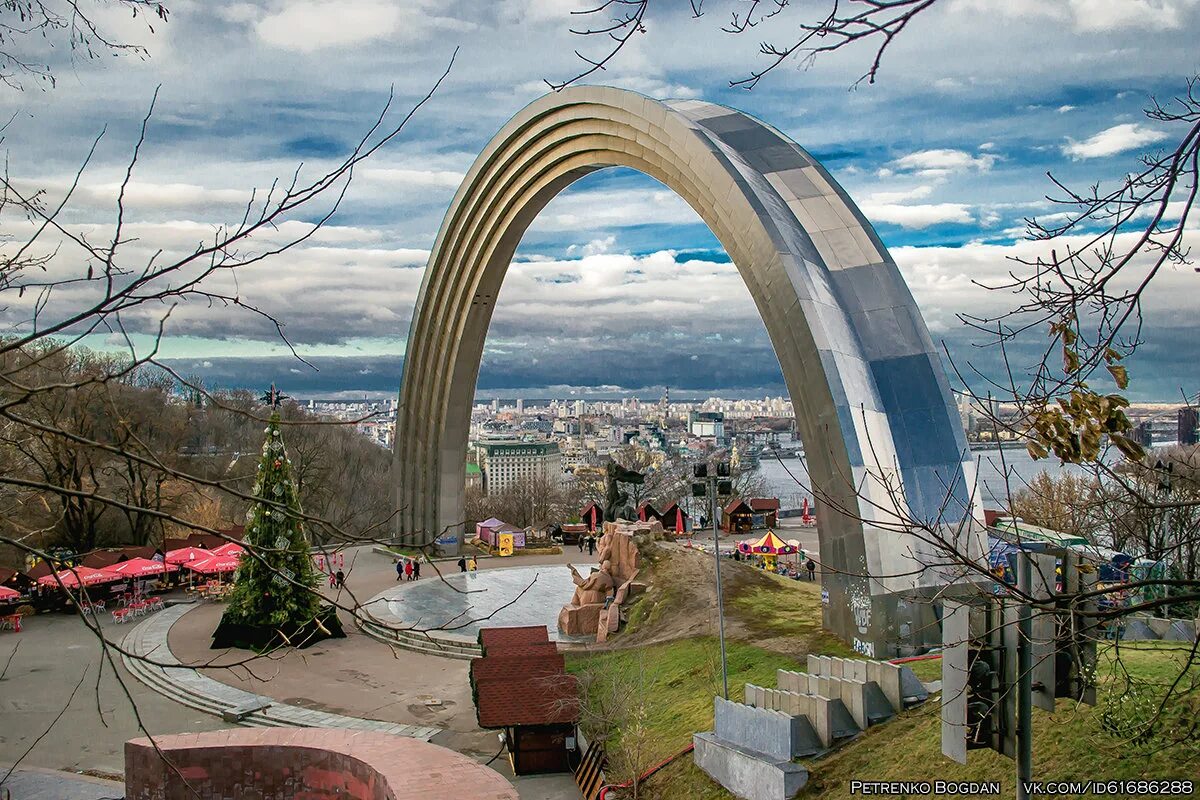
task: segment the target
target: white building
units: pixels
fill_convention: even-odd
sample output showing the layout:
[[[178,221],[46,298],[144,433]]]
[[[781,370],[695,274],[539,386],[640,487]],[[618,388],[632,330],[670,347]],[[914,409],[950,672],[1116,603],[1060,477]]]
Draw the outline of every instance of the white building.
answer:
[[[547,481],[556,486],[561,485],[563,478],[561,453],[557,442],[541,440],[529,441],[510,439],[498,440],[481,440],[475,444],[477,462],[483,474],[483,486],[485,495],[502,492],[519,483],[532,480]]]

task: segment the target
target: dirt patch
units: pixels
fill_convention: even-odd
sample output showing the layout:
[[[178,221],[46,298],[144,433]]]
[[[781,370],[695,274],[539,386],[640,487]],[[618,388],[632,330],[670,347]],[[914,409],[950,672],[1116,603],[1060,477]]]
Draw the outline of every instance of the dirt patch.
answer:
[[[669,543],[648,554],[638,580],[648,584],[646,593],[629,606],[627,626],[607,644],[586,648],[597,651],[638,647],[685,638],[717,634],[714,563],[712,555]],[[743,597],[778,596],[778,602],[786,605],[793,598],[793,589],[787,582],[740,562],[724,559],[721,563],[722,582],[727,637],[791,655],[807,654],[807,642],[797,642],[786,636],[772,636],[757,625],[757,620],[745,618],[739,609]]]

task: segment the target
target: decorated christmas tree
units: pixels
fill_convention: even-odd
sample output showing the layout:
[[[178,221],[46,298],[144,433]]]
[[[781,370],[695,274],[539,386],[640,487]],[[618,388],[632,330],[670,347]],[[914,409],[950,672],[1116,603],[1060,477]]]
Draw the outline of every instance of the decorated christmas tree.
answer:
[[[235,573],[234,586],[228,597],[228,606],[214,635],[214,647],[236,646],[260,649],[281,645],[305,646],[323,638],[343,635],[334,609],[323,606],[318,592],[319,576],[313,566],[301,519],[301,509],[282,435],[279,412],[275,409],[265,430],[265,440],[253,490],[255,500],[248,514],[244,539],[246,550]],[[269,396],[273,406],[277,406],[280,396],[273,386]]]

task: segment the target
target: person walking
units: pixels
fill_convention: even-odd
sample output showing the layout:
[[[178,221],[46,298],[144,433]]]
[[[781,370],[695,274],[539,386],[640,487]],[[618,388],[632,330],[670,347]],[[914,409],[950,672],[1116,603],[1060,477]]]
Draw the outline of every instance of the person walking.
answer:
[[[404,576],[404,559],[398,559],[396,563],[396,571],[397,575],[396,580],[398,582],[402,580]]]
[[[419,580],[420,574],[420,565],[421,561],[419,556],[417,559],[414,559],[413,566],[413,580]]]
[[[814,580],[815,576],[816,565],[815,561],[810,558],[806,562],[805,566],[807,570],[809,580]]]
[[[582,534],[578,536],[577,542],[579,551],[582,554],[584,550],[586,542],[587,537]]]
[[[596,541],[595,537],[589,534],[587,541],[587,548],[589,556],[594,555],[595,551]]]
[[[475,557],[472,555],[467,562],[467,571],[470,573],[474,573],[477,569],[477,563]]]
[[[336,572],[334,576],[335,584],[335,588],[340,589],[344,587],[345,575],[343,571],[339,569]]]
[[[461,572],[463,573],[467,572],[467,566],[466,557],[464,556],[458,560],[457,564]]]
[[[405,564],[405,577],[407,581],[411,581],[413,573],[413,564],[412,560],[407,560]]]

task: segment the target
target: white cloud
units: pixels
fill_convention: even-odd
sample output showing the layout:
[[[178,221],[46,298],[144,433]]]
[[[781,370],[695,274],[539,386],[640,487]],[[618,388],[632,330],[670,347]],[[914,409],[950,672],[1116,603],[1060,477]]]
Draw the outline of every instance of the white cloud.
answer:
[[[1075,28],[1081,31],[1110,31],[1124,29],[1146,29],[1179,28],[1180,16],[1185,5],[1191,5],[1191,0],[1126,0],[1070,0]]]
[[[938,178],[969,171],[989,171],[999,158],[989,153],[974,156],[964,150],[943,148],[918,151],[904,156],[892,162],[891,167],[894,172],[908,172],[921,176]]]
[[[917,199],[922,199],[932,194],[932,187],[928,185],[922,185],[905,190],[877,192],[868,195],[863,202],[878,204],[895,204]]]
[[[255,31],[264,42],[278,48],[309,53],[322,49],[342,47],[390,37],[401,21],[401,9],[397,4],[375,0],[303,0],[291,3],[259,20]]]
[[[538,232],[573,231],[588,231],[648,224],[693,224],[701,222],[699,217],[678,194],[669,190],[623,190],[597,189],[564,193],[552,200],[533,222],[529,230]]]
[[[920,204],[912,205],[865,202],[859,205],[864,214],[872,221],[895,224],[908,229],[922,229],[933,225],[950,223],[965,224],[975,221],[967,204],[956,203]]]
[[[1068,143],[1062,147],[1063,154],[1077,160],[1110,156],[1129,150],[1141,147],[1168,138],[1168,134],[1136,123],[1124,123],[1113,126],[1082,141],[1076,141],[1068,138]]]
[[[953,9],[988,17],[1001,15],[1010,19],[1025,20],[1045,19],[1067,21],[1076,31],[1093,32],[1109,32],[1134,29],[1175,29],[1181,25],[1181,16],[1189,6],[1194,5],[1194,0],[1070,0],[1066,3],[1048,3],[1043,0],[957,0]]]
[[[449,170],[426,170],[407,168],[380,168],[366,167],[355,177],[355,181],[394,188],[431,186],[456,189],[465,177],[465,173]]]
[[[1076,109],[1077,107],[1073,105],[1065,104],[1060,106],[1056,109],[1058,113],[1063,114],[1067,113]]]
[[[933,186],[925,184],[906,189],[875,192],[866,196],[859,204],[861,210],[871,221],[894,224],[909,229],[921,229],[940,224],[966,224],[974,221],[969,205],[958,203],[942,203],[926,204],[909,202],[928,198],[933,192]]]

